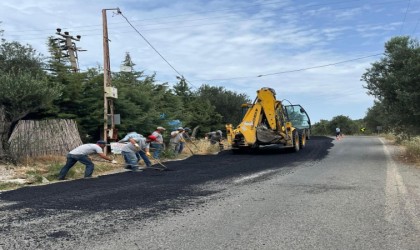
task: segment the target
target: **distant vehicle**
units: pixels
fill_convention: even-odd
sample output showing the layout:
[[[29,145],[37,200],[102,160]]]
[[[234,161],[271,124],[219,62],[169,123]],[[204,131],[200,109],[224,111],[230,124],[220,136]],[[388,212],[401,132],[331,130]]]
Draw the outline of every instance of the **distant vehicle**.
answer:
[[[285,148],[289,148],[296,152],[305,147],[306,143],[306,139],[310,137],[310,122],[309,117],[303,108],[299,105],[293,105],[283,106],[281,101],[276,100],[276,94],[274,89],[265,87],[257,91],[257,96],[254,103],[242,105],[246,112],[240,124],[235,129],[231,123],[226,125],[228,143],[234,152],[246,149],[255,149],[262,145],[278,144]]]

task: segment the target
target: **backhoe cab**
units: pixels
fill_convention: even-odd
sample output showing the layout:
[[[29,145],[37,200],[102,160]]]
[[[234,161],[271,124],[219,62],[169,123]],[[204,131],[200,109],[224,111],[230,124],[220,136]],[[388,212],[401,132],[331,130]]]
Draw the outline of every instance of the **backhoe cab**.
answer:
[[[285,107],[280,101],[276,100],[276,94],[274,89],[265,87],[257,91],[257,96],[252,104],[245,104],[241,107],[247,109],[241,123],[234,129],[232,124],[226,124],[227,136],[227,140],[234,152],[239,150],[248,149],[253,149],[257,148],[261,145],[269,145],[276,144],[282,147],[290,148],[295,152],[305,147],[306,141],[310,133],[310,122],[307,114],[302,107],[303,114],[298,110],[300,114],[296,114],[296,108],[301,105],[292,105]],[[304,120],[307,121],[305,126],[309,126],[308,128],[300,126],[293,126],[293,122],[299,123],[305,124]]]

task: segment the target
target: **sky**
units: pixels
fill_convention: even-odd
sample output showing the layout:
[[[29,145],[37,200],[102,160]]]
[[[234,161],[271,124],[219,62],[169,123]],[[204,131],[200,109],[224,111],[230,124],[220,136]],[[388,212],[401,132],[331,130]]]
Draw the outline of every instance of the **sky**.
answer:
[[[286,103],[299,104],[305,108],[313,123],[343,115],[355,120],[362,119],[373,104],[374,97],[367,95],[366,83],[360,78],[372,64],[383,58],[384,44],[394,36],[407,35],[416,39],[420,32],[419,22],[420,0],[321,0],[317,1],[297,0],[124,0],[107,1],[81,0],[62,1],[50,0],[1,0],[0,5],[0,30],[4,30],[3,39],[30,45],[45,56],[49,56],[46,44],[49,36],[58,37],[55,29],[60,28],[73,36],[80,35],[81,39],[75,43],[77,47],[84,50],[78,52],[79,69],[84,72],[89,68],[103,67],[103,23],[102,10],[106,9],[111,70],[118,73],[127,51],[135,64],[134,69],[148,75],[155,73],[158,83],[167,83],[171,86],[177,82],[177,76],[183,75],[192,89],[196,90],[203,84],[221,87],[239,94],[246,94],[252,101],[256,96],[256,91],[263,87],[273,88],[277,94],[277,99]],[[121,14],[117,14],[116,8],[120,8]]]

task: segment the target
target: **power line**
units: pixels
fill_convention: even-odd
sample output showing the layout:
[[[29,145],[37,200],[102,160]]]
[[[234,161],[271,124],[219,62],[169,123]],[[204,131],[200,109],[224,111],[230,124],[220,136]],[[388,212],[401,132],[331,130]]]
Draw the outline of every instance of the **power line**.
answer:
[[[182,74],[177,71],[163,56],[146,38],[136,29],[124,15],[120,12],[121,15],[127,22],[143,39],[164,61],[180,76],[182,76]]]
[[[148,40],[137,30],[123,14],[122,14],[120,10],[119,13],[127,22],[143,39],[165,62],[177,73],[179,77],[181,77],[187,82],[181,73],[170,63],[169,62]],[[191,83],[190,84],[193,86]]]
[[[261,74],[256,76],[246,76],[227,78],[216,79],[200,80],[193,80],[194,82],[199,81],[204,81],[202,82],[211,81],[221,81],[238,79],[255,78],[268,76],[282,74],[304,71],[317,68],[327,67],[345,63],[353,61],[355,61],[371,57],[380,56],[378,55],[383,55],[383,53],[377,53],[379,54],[367,55],[369,56],[360,57],[338,62],[322,65],[292,70],[278,72],[265,74]]]
[[[383,53],[377,53],[379,54],[370,55],[362,57],[351,59],[334,63],[322,65],[305,68],[293,70],[266,74],[258,75],[258,77],[262,77],[267,76],[280,74],[296,72],[303,71],[311,69],[326,67],[332,66],[336,65],[353,61],[355,61],[367,58],[374,57],[381,55],[383,55]]]
[[[402,34],[402,30],[403,30],[406,19],[407,14],[410,6],[411,0],[408,0],[407,8],[406,9],[403,20],[400,30],[399,34]]]

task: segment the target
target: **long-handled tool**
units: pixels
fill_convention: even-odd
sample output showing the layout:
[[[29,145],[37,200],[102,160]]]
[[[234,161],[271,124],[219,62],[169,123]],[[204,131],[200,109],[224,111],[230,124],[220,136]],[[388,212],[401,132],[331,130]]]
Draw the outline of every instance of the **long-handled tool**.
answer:
[[[163,165],[159,159],[155,158],[152,156],[152,157],[157,163],[163,167],[164,168],[160,170],[168,170],[168,169],[164,164]]]
[[[199,150],[199,147],[196,145],[188,134],[185,134],[188,140]]]
[[[161,163],[161,162],[157,160],[157,162],[164,168],[158,167],[152,167],[154,166],[147,167],[145,168],[144,166],[140,165],[129,165],[131,166],[138,167],[139,170],[149,169],[153,169],[157,170],[162,171],[168,170],[166,166]],[[103,162],[110,163],[110,162],[98,159],[91,159],[91,160],[99,162]],[[127,165],[128,164],[115,163],[111,163],[113,164],[126,167]],[[131,168],[127,168],[125,169],[129,169]]]
[[[186,144],[184,144],[191,153],[193,156],[194,154],[194,153],[191,148],[190,148],[186,142],[184,143]]]
[[[155,158],[152,156],[151,157],[155,160],[156,160],[157,163],[163,167],[163,169],[159,168],[155,168],[158,169],[159,169],[163,171],[163,170],[167,170],[168,169],[164,164],[163,165],[159,159]],[[141,149],[139,150],[146,154],[146,157],[148,157],[145,151]],[[151,166],[150,168],[152,168]]]

